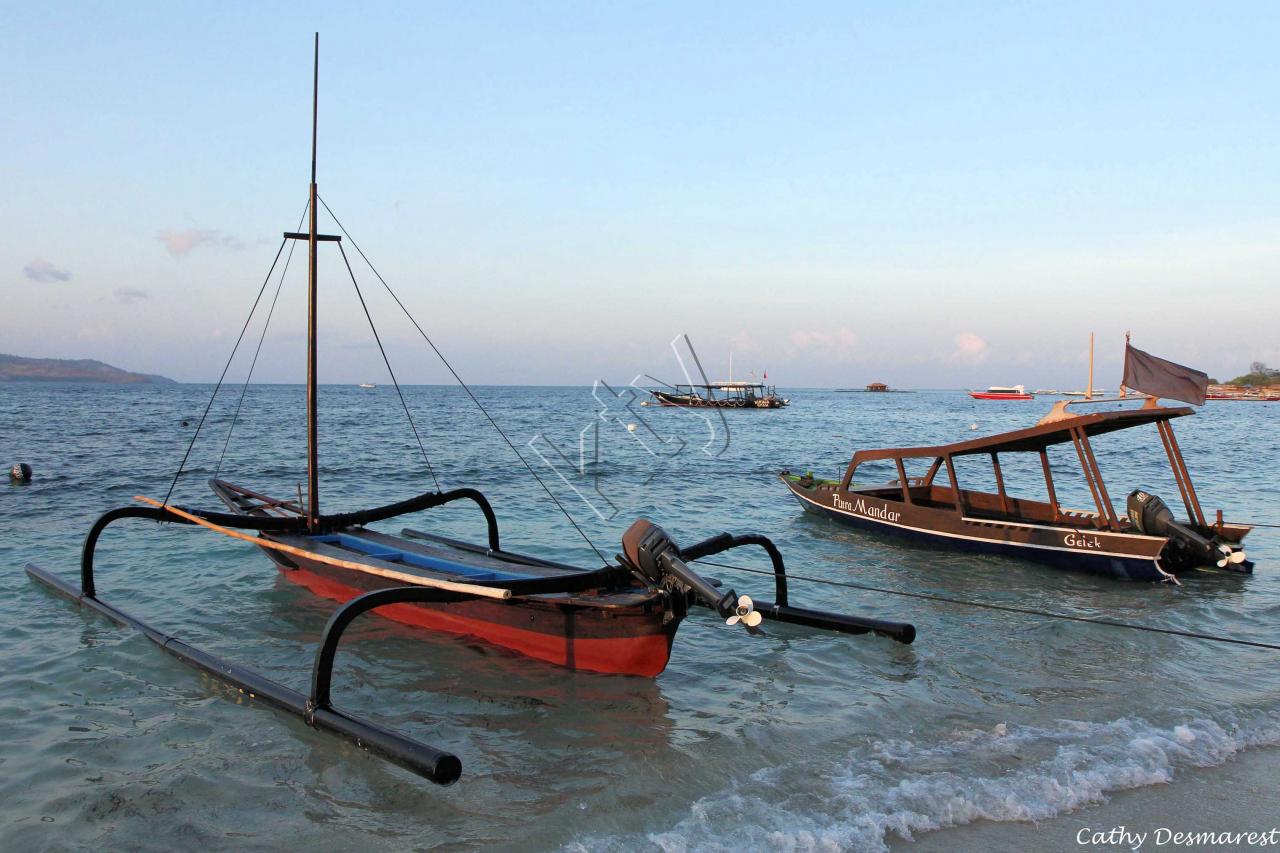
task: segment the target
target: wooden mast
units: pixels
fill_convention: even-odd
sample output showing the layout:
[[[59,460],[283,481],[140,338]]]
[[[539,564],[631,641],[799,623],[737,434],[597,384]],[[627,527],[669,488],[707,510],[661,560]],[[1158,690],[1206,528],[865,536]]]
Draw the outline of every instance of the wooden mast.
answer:
[[[308,473],[307,512],[308,528],[314,530],[318,525],[319,514],[317,404],[317,199],[316,164],[318,117],[318,56],[319,36],[317,31],[315,35],[313,72],[313,127],[310,188],[309,194],[308,269],[308,345],[307,368],[307,431]]]

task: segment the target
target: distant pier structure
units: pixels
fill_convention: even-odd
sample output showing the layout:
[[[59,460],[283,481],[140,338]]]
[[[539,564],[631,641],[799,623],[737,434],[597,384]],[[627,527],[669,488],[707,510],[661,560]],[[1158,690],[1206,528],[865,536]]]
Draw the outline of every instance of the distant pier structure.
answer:
[[[833,390],[837,392],[848,393],[856,392],[859,393],[902,393],[901,389],[891,388],[887,383],[881,382],[871,382],[863,388],[837,388]]]

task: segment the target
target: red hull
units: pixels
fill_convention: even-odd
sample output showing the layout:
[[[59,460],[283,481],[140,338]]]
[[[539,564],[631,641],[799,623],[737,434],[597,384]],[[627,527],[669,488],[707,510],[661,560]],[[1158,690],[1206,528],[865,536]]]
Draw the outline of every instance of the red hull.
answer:
[[[406,604],[385,606],[377,611],[378,615],[415,627],[451,634],[474,637],[535,659],[575,669],[604,673],[655,677],[666,668],[679,619],[663,625],[663,612],[624,612],[586,607],[563,607],[550,603],[535,608],[482,600],[444,605]],[[325,598],[345,602],[369,591],[330,576],[326,567],[292,569],[281,566],[281,573],[288,579]]]
[[[1034,399],[1034,395],[1026,393],[1020,394],[1011,394],[980,392],[970,392],[969,396],[975,399],[988,400],[1027,400]]]

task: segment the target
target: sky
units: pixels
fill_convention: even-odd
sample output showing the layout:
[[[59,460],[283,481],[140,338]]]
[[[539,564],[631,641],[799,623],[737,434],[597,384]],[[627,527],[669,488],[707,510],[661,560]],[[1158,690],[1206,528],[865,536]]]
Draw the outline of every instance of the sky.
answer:
[[[91,359],[187,381],[213,381],[221,371],[282,240],[304,211],[309,168],[312,32],[321,31],[319,192],[465,380],[483,384],[576,384],[678,374],[669,341],[687,332],[714,378],[754,370],[787,387],[849,387],[879,380],[901,387],[1084,387],[1090,331],[1097,333],[1098,384],[1115,388],[1127,329],[1136,346],[1227,379],[1257,360],[1280,365],[1280,109],[1279,16],[1271,4],[1091,3],[871,3],[39,4],[4,2],[0,44],[1,296],[0,353]],[[388,381],[340,255],[322,246],[320,382]],[[299,252],[286,275],[254,380],[293,383],[304,378],[305,265]],[[448,382],[446,373],[357,256],[352,265],[401,382]],[[264,313],[257,314],[242,349],[252,354]],[[243,380],[246,355],[229,374]]]

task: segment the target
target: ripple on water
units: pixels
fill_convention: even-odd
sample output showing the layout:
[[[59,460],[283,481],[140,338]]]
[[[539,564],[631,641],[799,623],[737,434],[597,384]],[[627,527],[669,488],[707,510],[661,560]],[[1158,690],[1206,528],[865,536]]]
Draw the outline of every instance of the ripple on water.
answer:
[[[1181,781],[1244,750],[1275,746],[1280,683],[1273,653],[794,582],[794,602],[915,622],[920,638],[909,648],[875,637],[821,636],[781,627],[754,639],[699,612],[683,625],[669,669],[655,681],[564,673],[461,638],[427,637],[377,619],[357,624],[338,661],[338,703],[461,755],[464,782],[441,790],[253,703],[161,654],[148,642],[34,586],[20,569],[29,560],[73,577],[83,536],[97,514],[140,493],[163,496],[192,431],[177,425],[202,409],[207,388],[123,389],[0,386],[0,429],[11,454],[36,466],[31,486],[1,488],[0,652],[7,670],[0,682],[0,847],[42,849],[55,829],[60,846],[152,849],[293,846],[351,850],[418,848],[882,849],[896,837],[983,821],[1038,820],[1093,805],[1119,789]],[[601,424],[601,454],[571,491],[534,454],[528,457],[607,555],[635,516],[651,516],[685,544],[723,530],[760,530],[780,543],[791,573],[1272,641],[1280,600],[1280,535],[1268,529],[1250,536],[1260,573],[1250,578],[1192,578],[1180,589],[1147,587],[1043,569],[1027,563],[910,547],[804,516],[773,475],[782,466],[836,476],[855,447],[939,442],[1026,424],[1043,409],[982,406],[959,394],[847,395],[795,390],[791,409],[727,417],[730,441],[708,444],[705,423],[682,412],[643,410],[650,433]],[[330,605],[281,580],[254,548],[186,529],[130,521],[101,540],[100,588],[124,609],[281,682],[303,688]],[[591,565],[595,558],[457,389],[406,389],[444,487],[479,484],[495,502],[506,547]],[[347,509],[399,500],[431,483],[392,394],[324,387],[326,504]],[[1229,507],[1228,518],[1278,521],[1278,407],[1209,406],[1177,427],[1205,505]],[[294,495],[302,475],[301,387],[253,387],[221,474],[278,495]],[[519,447],[538,435],[578,461],[578,437],[599,411],[588,389],[480,389]],[[1155,447],[1121,435],[1094,443],[1114,495],[1142,485],[1176,498]],[[174,500],[204,506],[235,397],[219,398]],[[474,508],[446,507],[408,522],[474,540],[484,529]],[[769,579],[703,566],[740,591],[772,598]],[[1087,505],[1088,489],[1067,476],[1071,460],[1055,457],[1064,502]],[[1005,475],[1033,485],[1039,469],[1009,463]],[[766,568],[764,555],[741,552],[731,562]],[[677,440],[640,446],[636,434]]]

